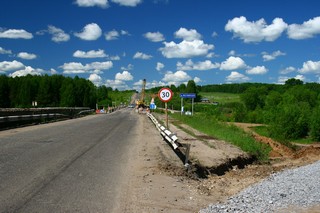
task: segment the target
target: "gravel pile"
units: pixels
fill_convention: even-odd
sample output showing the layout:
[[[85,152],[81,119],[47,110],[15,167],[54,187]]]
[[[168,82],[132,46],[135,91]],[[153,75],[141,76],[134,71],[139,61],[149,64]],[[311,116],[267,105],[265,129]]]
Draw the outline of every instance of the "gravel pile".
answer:
[[[244,212],[248,213],[252,212],[256,213],[261,212],[267,213],[268,212],[276,212],[280,209],[291,206],[308,207],[320,204],[320,161],[315,162],[315,163],[305,166],[276,173],[271,175],[263,181],[257,184],[251,186],[234,196],[229,198],[225,203],[212,204],[205,209],[198,211],[201,213],[223,213],[228,212],[237,213]]]

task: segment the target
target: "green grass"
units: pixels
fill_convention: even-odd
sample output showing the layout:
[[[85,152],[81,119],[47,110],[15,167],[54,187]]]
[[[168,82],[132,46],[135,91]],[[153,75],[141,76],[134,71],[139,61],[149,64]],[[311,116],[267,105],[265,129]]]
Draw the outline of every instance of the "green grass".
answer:
[[[268,156],[271,149],[269,146],[260,143],[256,141],[247,133],[237,127],[233,125],[229,125],[215,120],[210,118],[196,115],[192,116],[182,116],[179,114],[171,114],[170,116],[208,135],[221,140],[228,142],[237,146],[244,151],[256,157],[259,161],[263,162],[268,160]]]
[[[211,102],[218,102],[222,104],[232,102],[240,102],[240,98],[239,94],[228,93],[210,92],[200,92],[199,95],[204,98],[208,98]]]

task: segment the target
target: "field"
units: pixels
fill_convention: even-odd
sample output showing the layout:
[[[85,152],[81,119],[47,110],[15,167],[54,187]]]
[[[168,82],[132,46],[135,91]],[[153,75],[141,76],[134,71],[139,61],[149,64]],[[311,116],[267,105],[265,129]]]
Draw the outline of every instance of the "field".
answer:
[[[218,102],[224,104],[222,103],[236,102],[240,102],[240,98],[239,94],[226,93],[212,92],[200,92],[199,95],[201,95],[202,98],[208,98],[212,104],[212,102]]]

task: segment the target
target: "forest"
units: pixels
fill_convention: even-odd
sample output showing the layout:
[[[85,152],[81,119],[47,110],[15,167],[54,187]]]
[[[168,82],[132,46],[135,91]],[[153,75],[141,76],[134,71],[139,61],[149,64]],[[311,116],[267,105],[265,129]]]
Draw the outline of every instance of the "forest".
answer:
[[[284,140],[302,138],[308,137],[316,141],[320,141],[320,84],[316,83],[305,83],[300,80],[292,78],[286,81],[284,85],[274,84],[252,83],[211,85],[198,86],[192,79],[186,84],[182,84],[178,86],[172,85],[168,86],[174,93],[173,99],[169,102],[169,107],[176,110],[180,110],[181,102],[180,93],[197,93],[196,103],[200,101],[202,97],[198,93],[205,92],[215,92],[239,94],[240,101],[221,104],[215,106],[211,104],[195,104],[195,111],[202,116],[214,118],[220,121],[229,121],[267,124],[270,136]],[[111,87],[101,86],[97,87],[89,80],[77,77],[72,78],[59,75],[45,76],[34,76],[30,75],[12,78],[5,75],[0,75],[0,108],[27,108],[32,107],[32,102],[37,101],[37,107],[86,107],[95,108],[96,104],[104,106],[112,105],[116,102],[121,103],[128,104],[133,93],[138,92],[134,90],[124,91],[113,90]],[[157,93],[161,87],[157,87],[146,90],[146,102],[150,102],[151,94]],[[156,105],[160,107],[164,104],[156,98]],[[190,104],[190,100],[186,102],[186,109]]]

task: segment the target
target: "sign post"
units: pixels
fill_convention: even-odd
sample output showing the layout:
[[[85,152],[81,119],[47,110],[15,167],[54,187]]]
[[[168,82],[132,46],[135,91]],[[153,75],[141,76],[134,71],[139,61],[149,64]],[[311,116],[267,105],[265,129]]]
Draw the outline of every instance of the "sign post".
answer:
[[[163,88],[159,90],[158,95],[159,99],[163,102],[165,102],[165,106],[166,118],[166,125],[167,129],[169,129],[168,126],[168,111],[167,102],[168,102],[172,99],[173,93],[169,88]]]
[[[196,98],[196,94],[194,93],[182,93],[180,94],[181,100],[181,116],[183,113],[184,109],[183,102],[183,98],[192,98],[192,111],[191,115],[195,114],[194,113],[193,110],[194,112],[193,108],[194,110],[194,98]]]

